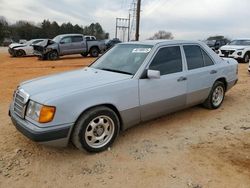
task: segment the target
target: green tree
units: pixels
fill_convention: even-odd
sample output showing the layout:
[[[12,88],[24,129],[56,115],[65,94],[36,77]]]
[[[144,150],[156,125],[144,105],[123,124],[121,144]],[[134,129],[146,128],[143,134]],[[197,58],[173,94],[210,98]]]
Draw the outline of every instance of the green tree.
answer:
[[[8,29],[8,24],[5,18],[4,17],[0,17],[0,43],[2,43],[5,37],[9,37],[10,33]]]

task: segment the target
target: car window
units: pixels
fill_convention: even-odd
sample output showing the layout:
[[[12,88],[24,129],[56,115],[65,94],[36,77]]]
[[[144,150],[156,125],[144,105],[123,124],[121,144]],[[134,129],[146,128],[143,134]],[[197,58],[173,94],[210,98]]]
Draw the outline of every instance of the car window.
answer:
[[[205,66],[209,66],[214,65],[213,61],[212,60],[204,50],[202,48],[202,52],[204,60],[204,64]]]
[[[187,62],[188,70],[190,70],[203,67],[204,65],[203,61],[203,57],[200,47],[196,45],[187,45],[183,46],[184,49]]]
[[[159,70],[162,76],[163,75],[174,73],[183,71],[182,70],[182,60],[180,48],[179,46],[175,46],[173,47],[169,47],[161,48],[157,53],[150,65],[149,68],[149,69],[154,70]]]
[[[64,38],[59,42],[64,43],[71,43],[72,42],[71,37],[66,37]]]
[[[88,42],[90,39],[90,37],[85,37],[85,38]]]
[[[83,37],[81,36],[72,36],[72,42],[82,42],[83,41]]]
[[[34,40],[36,41],[32,42],[32,44],[36,44],[43,41],[44,40]]]

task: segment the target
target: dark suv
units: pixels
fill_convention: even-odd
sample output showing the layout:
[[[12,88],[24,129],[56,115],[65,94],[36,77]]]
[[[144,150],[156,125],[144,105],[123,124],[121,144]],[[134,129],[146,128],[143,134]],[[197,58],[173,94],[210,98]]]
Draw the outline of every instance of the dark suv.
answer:
[[[226,39],[219,39],[217,40],[206,40],[205,42],[212,50],[216,51],[222,46],[226,45],[229,41]]]

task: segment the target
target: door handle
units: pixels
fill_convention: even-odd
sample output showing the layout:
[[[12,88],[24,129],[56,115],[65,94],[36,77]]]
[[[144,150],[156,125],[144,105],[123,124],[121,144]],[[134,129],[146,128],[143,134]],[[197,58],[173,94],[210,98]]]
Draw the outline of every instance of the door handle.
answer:
[[[187,80],[187,77],[181,77],[177,79],[178,82]]]
[[[210,74],[216,74],[218,72],[216,70],[212,70],[211,69]]]

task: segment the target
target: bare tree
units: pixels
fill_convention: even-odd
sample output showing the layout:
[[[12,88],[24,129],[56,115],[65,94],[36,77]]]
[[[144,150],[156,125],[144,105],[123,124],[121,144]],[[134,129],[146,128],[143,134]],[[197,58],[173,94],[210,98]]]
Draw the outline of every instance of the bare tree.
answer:
[[[174,37],[172,33],[170,32],[165,31],[163,30],[159,30],[158,32],[153,35],[155,36],[150,37],[149,40],[165,39],[172,39],[170,40],[174,39]]]

